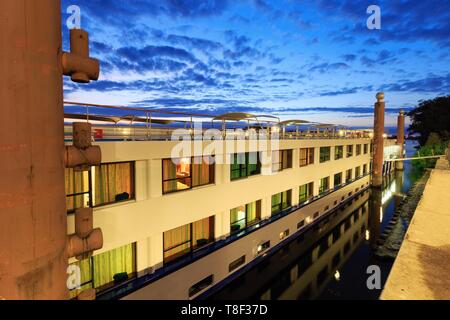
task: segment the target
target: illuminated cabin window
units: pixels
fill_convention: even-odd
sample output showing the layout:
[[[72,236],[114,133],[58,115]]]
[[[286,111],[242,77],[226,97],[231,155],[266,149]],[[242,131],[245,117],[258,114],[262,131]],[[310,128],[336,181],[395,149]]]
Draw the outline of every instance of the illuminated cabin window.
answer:
[[[291,207],[291,190],[289,190],[276,194],[272,196],[271,205],[271,211],[272,215],[280,212],[290,207]]]
[[[260,160],[257,152],[252,152],[250,153],[245,153],[233,154],[231,159],[230,172],[230,179],[235,180],[247,177],[254,175],[260,174],[261,166]]]
[[[163,233],[163,247],[164,263],[168,263],[184,256],[189,253],[210,243],[214,242],[214,216],[212,216],[171,230],[170,230]]]
[[[348,169],[346,172],[346,183],[350,182],[352,179],[352,171],[353,171],[352,169]]]
[[[315,183],[311,182],[307,184],[305,184],[299,187],[299,204],[301,204],[313,197],[313,190],[314,184]]]
[[[343,158],[343,154],[344,150],[343,146],[335,146],[335,155],[334,159],[337,160],[341,159]]]
[[[79,172],[69,168],[65,168],[65,184],[66,202],[67,212],[74,212],[76,209],[90,206],[91,192],[91,178],[90,171]]]
[[[330,179],[329,177],[325,177],[320,180],[319,190],[319,194],[321,194],[329,190],[330,188]]]
[[[273,151],[272,154],[272,172],[277,172],[281,171],[285,169],[292,168],[292,150],[281,150],[279,151]]]
[[[203,157],[182,158],[170,159],[164,159],[162,163],[163,169],[163,194],[186,190],[196,187],[214,183],[215,179],[215,171],[214,158],[212,157],[207,156]]]
[[[330,160],[330,156],[331,148],[329,147],[320,147],[320,163],[322,163],[326,162]]]
[[[346,153],[346,157],[349,158],[347,157],[352,157],[353,155],[353,145],[347,145],[346,150],[347,148]]]
[[[363,149],[364,154],[367,154],[368,153],[369,145],[368,144],[364,144]]]
[[[94,207],[110,204],[117,202],[130,200],[135,198],[134,189],[134,162],[126,162],[122,163],[103,164],[92,168],[94,180],[93,183],[94,188],[93,193],[94,203]]]
[[[361,167],[359,166],[355,168],[355,178],[359,178],[361,175]]]
[[[299,159],[300,167],[302,167],[314,164],[314,148],[301,148],[299,154],[300,154]]]
[[[334,175],[334,187],[337,187],[341,185],[342,183],[342,173],[338,173]]]
[[[114,163],[102,164],[99,166],[92,167],[90,171],[78,172],[72,169],[65,168],[65,185],[67,212],[72,213],[76,209],[86,207],[96,207],[133,199],[135,198],[134,190],[135,186],[134,177],[134,162],[125,162],[121,163]]]
[[[83,291],[90,288],[95,288],[99,292],[103,291],[136,276],[136,244],[134,243],[105,252],[84,260],[72,263],[71,266],[79,267],[81,278],[81,289],[72,289],[70,292],[70,297],[73,298]]]
[[[357,144],[356,147],[356,156],[359,156],[361,153],[361,144]]]
[[[261,217],[261,200],[244,205],[235,208],[230,211],[230,223],[231,233],[236,232],[244,229],[260,221]]]

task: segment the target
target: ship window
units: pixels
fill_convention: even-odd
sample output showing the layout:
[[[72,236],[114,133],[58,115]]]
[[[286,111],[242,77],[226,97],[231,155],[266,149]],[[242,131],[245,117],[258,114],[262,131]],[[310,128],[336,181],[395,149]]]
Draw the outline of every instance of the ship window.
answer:
[[[164,232],[163,236],[164,250],[163,248],[164,263],[170,262],[184,256],[189,253],[214,241],[214,216],[206,218],[165,232]]]
[[[313,182],[310,182],[310,183],[303,185],[299,187],[299,203],[301,204],[305,202],[313,197]]]
[[[326,162],[330,160],[330,156],[331,148],[329,147],[321,147],[320,150],[320,163]]]
[[[352,178],[352,173],[353,169],[348,169],[346,172],[346,183],[347,183],[351,182]]]
[[[355,179],[360,177],[361,175],[361,167],[359,166],[355,168]]]
[[[281,171],[285,169],[292,168],[292,150],[281,150],[279,151],[273,151],[272,154],[272,172],[276,172]]]
[[[342,173],[338,173],[334,175],[334,187],[337,187],[341,185],[342,183]]]
[[[339,160],[339,159],[343,158],[343,146],[335,146],[335,160]]]
[[[136,244],[134,243],[105,252],[84,260],[75,262],[70,266],[75,266],[80,268],[81,282],[81,289],[74,289],[70,291],[70,297],[73,298],[84,290],[90,288],[95,288],[99,292],[103,291],[113,286],[118,283],[122,282],[136,276]]]
[[[325,177],[320,180],[319,190],[319,194],[321,194],[329,190],[330,186],[330,179],[329,177]]]
[[[300,151],[300,167],[302,167],[314,164],[314,148],[301,148]]]
[[[90,206],[90,202],[91,194],[90,190],[91,180],[91,176],[89,171],[85,171],[81,172],[70,168],[65,168],[65,184],[66,202],[67,212],[74,212],[76,209]]]
[[[300,221],[297,225],[297,229],[299,229],[305,226],[305,221],[304,220]]]
[[[189,293],[188,291],[189,297],[191,297],[195,295],[208,287],[213,284],[213,275],[210,275],[192,286],[192,287],[189,288]]]
[[[281,232],[279,236],[280,240],[282,240],[289,236],[289,229],[288,229],[284,231],[282,232]]]
[[[361,153],[361,144],[357,144],[356,147],[356,156],[359,156]]]
[[[230,228],[232,233],[246,228],[247,227],[260,221],[261,213],[261,200],[244,205],[235,208],[230,211],[230,224],[231,222]]]
[[[272,196],[272,206],[271,211],[272,215],[280,212],[290,207],[291,205],[291,190],[289,190],[276,194]]]
[[[250,153],[245,153],[233,154],[231,159],[230,172],[230,179],[235,180],[246,177],[259,174],[261,169],[261,165],[259,157],[257,152],[252,152]]]
[[[352,157],[353,155],[353,145],[347,145],[347,152],[346,156],[348,157]]]
[[[204,156],[206,157],[179,158],[175,159],[163,159],[163,194],[190,189],[196,187],[214,183],[215,178],[214,175],[215,166],[213,157]]]
[[[367,154],[368,152],[368,144],[364,144],[363,151],[364,149],[364,154]]]
[[[245,255],[241,256],[241,257],[234,261],[229,264],[229,272],[231,272],[233,271],[245,263]]]
[[[104,164],[91,168],[94,172],[93,176],[94,178],[92,183],[94,188],[94,206],[98,206],[134,199],[134,162],[125,162],[123,163],[116,163]]]

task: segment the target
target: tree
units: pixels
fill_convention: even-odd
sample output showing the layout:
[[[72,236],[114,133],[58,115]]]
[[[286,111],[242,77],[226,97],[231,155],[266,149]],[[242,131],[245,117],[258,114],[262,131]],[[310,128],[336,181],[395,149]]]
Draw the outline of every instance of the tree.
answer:
[[[407,114],[411,119],[412,122],[408,131],[411,133],[415,133],[420,135],[419,139],[418,139],[421,146],[425,145],[429,137],[432,132],[436,133],[441,141],[450,140],[450,95],[439,97],[433,99],[420,102],[418,106]]]

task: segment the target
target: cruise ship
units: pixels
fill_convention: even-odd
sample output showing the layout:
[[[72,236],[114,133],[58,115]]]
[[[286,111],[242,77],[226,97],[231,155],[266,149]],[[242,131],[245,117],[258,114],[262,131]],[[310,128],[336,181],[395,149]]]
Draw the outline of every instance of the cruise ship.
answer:
[[[281,120],[275,116],[242,113],[220,114],[191,114],[151,108],[133,108],[64,101],[63,75],[79,84],[99,80],[100,62],[89,55],[89,36],[83,29],[71,29],[70,34],[70,52],[62,52],[61,6],[58,0],[23,0],[2,2],[6,19],[0,19],[5,36],[2,41],[3,70],[7,84],[1,87],[3,113],[7,119],[1,127],[0,206],[0,299],[196,299],[221,286],[249,266],[259,263],[271,252],[327,217],[337,208],[357,197],[371,186],[381,187],[382,176],[393,169],[384,160],[402,156],[403,140],[395,141],[384,135],[384,94],[377,95],[374,130],[350,130],[336,125],[315,123],[306,119]]]
[[[81,270],[81,287],[71,290],[71,297],[75,297],[85,289],[96,289],[98,299],[194,299],[215,287],[222,285],[247,266],[260,262],[268,252],[281,246],[290,237],[295,237],[339,207],[366,191],[371,183],[372,130],[348,130],[329,124],[317,124],[302,120],[262,120],[269,117],[242,113],[236,113],[211,116],[191,114],[165,114],[158,110],[159,118],[140,116],[108,116],[104,114],[117,113],[116,107],[67,102],[66,109],[92,109],[79,114],[65,113],[66,144],[71,145],[72,121],[91,122],[94,142],[101,150],[101,164],[82,172],[66,169],[66,188],[68,235],[75,232],[75,210],[84,207],[92,207],[94,227],[103,230],[103,247],[91,257],[78,261],[73,257],[69,262]],[[209,140],[205,137],[210,129],[196,130],[197,125],[215,123],[220,122],[220,129],[216,129],[222,140]],[[188,151],[180,158],[173,158],[173,151],[179,144],[180,130],[184,135],[183,143]],[[386,138],[385,157],[394,157],[398,151],[395,141]],[[227,142],[206,155],[208,145],[218,141]],[[262,130],[268,133],[264,140],[258,139]],[[149,113],[155,111],[139,109],[134,112]],[[192,120],[174,120],[174,116]],[[126,112],[131,113],[134,109],[122,108]],[[387,165],[383,171],[387,173],[391,170]],[[276,149],[269,148],[276,141]],[[211,159],[225,160],[217,163]],[[201,116],[201,122],[193,122]]]

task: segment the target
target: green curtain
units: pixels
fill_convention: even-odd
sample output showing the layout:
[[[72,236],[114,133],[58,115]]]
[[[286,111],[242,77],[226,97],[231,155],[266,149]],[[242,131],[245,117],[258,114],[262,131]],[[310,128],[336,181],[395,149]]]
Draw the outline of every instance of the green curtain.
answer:
[[[80,283],[81,285],[80,289],[76,289],[70,290],[70,299],[75,298],[78,294],[87,289],[92,288],[92,268],[91,270],[92,263],[91,259],[83,259],[85,260],[75,262],[70,265],[74,265],[80,267],[80,273],[81,279]]]
[[[93,279],[94,287],[97,288],[114,281],[113,277],[116,274],[125,272],[129,274],[136,272],[135,259],[135,249],[134,244],[130,244],[101,254],[97,255],[92,258],[93,268]]]
[[[65,168],[65,191],[66,195],[74,194],[78,193],[89,192],[88,183],[88,179],[89,171],[80,172],[76,171],[71,168]],[[68,211],[71,211],[75,209],[85,207],[87,204],[88,199],[88,195],[79,195],[77,196],[70,196],[66,197],[66,206]]]
[[[258,201],[257,201],[246,205],[246,209],[247,225],[248,225],[254,222],[258,219],[259,219],[259,206]]]
[[[277,213],[280,211],[280,205],[282,201],[282,193],[279,193],[272,196],[272,211],[271,209],[272,214]]]
[[[115,202],[116,195],[124,193],[128,193],[131,200],[134,196],[134,189],[132,184],[134,180],[132,176],[133,174],[132,167],[133,163],[126,163],[104,164],[95,168],[95,206]]]
[[[190,250],[191,244],[191,223],[183,226],[168,231],[163,233],[164,241],[164,260],[166,261],[171,258],[176,257]]]

